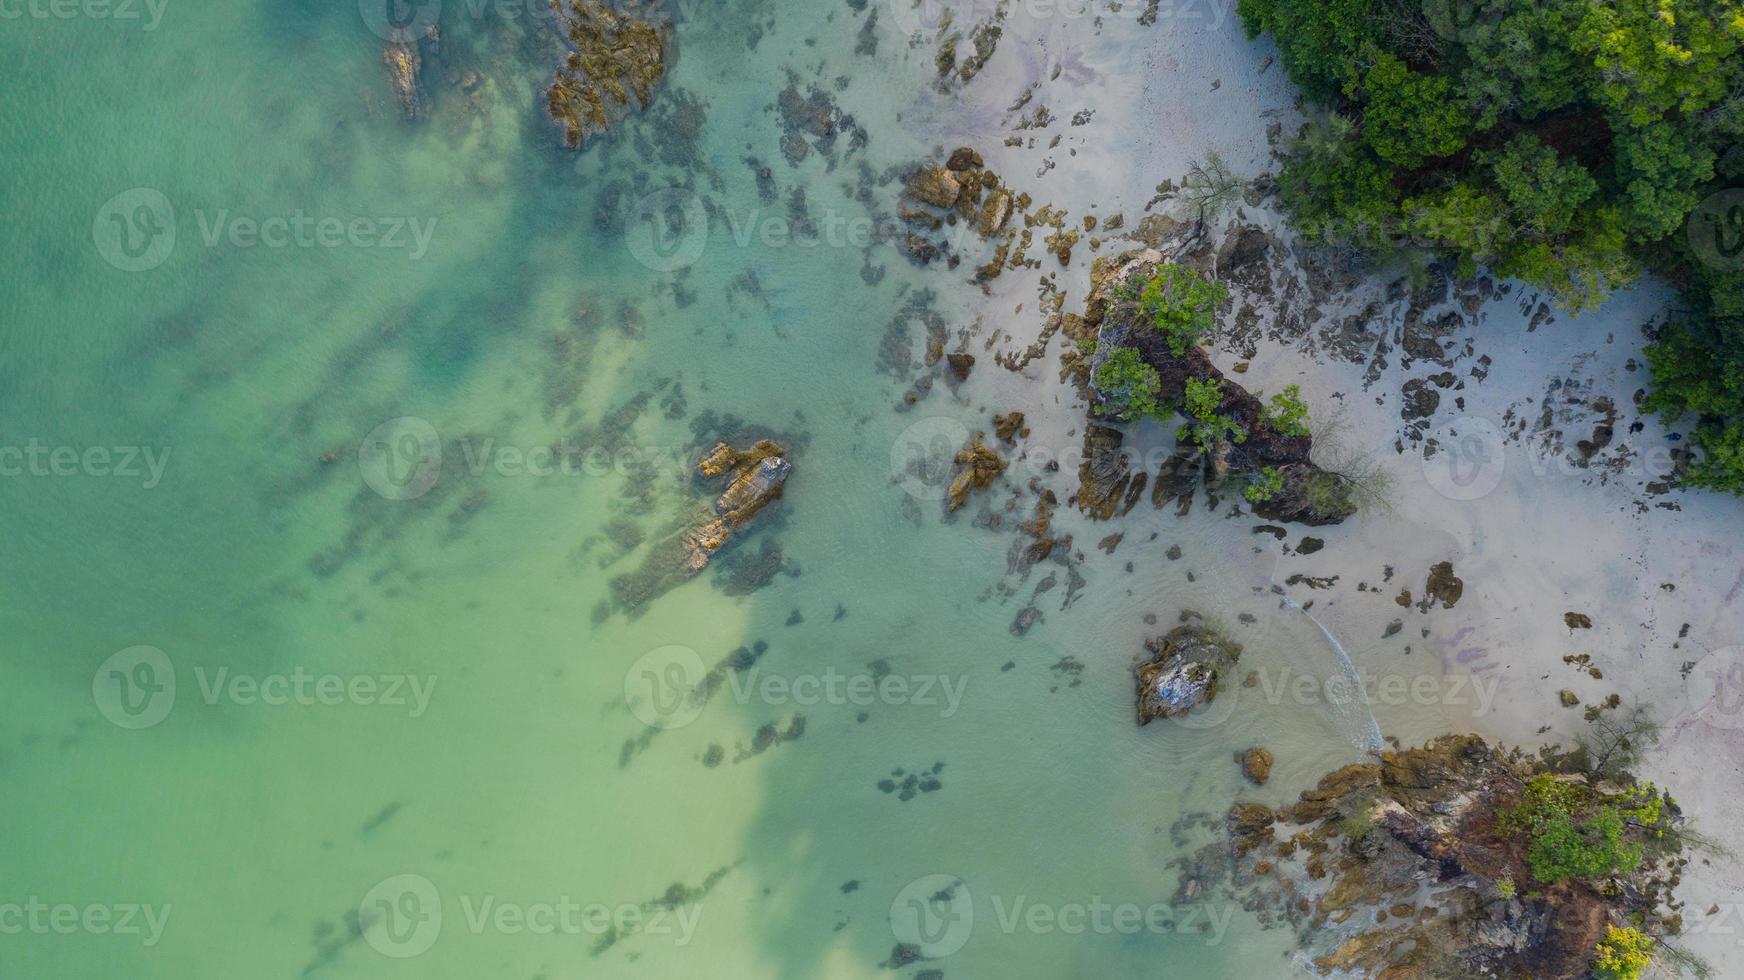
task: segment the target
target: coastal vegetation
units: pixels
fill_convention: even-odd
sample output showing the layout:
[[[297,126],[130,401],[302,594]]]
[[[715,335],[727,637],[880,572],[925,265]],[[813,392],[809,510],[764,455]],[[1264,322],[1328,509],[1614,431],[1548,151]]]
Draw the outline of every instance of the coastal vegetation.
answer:
[[[1688,483],[1744,494],[1744,191],[1725,190],[1744,177],[1744,7],[1738,0],[1403,0],[1239,0],[1238,9],[1250,34],[1272,36],[1288,73],[1320,111],[1294,143],[1277,184],[1297,231],[1330,246],[1387,260],[1447,256],[1465,278],[1483,267],[1547,290],[1571,311],[1587,310],[1649,270],[1682,289],[1683,309],[1658,331],[1647,351],[1655,386],[1644,405],[1670,422],[1688,421],[1698,453],[1684,473]]]

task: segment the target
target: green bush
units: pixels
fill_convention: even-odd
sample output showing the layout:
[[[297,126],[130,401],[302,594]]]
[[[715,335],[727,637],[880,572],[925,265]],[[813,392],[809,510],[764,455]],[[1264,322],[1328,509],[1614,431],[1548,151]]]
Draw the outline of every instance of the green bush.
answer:
[[[1259,504],[1272,500],[1283,491],[1283,476],[1275,467],[1266,466],[1253,475],[1243,491],[1244,498],[1251,503]]]
[[[1300,399],[1300,386],[1292,384],[1285,387],[1280,394],[1272,396],[1264,414],[1264,422],[1275,431],[1287,436],[1309,436],[1310,431],[1307,425],[1308,411],[1306,404]]]
[[[1555,814],[1532,845],[1528,857],[1533,877],[1546,884],[1554,884],[1573,878],[1589,879],[1635,870],[1644,855],[1642,846],[1622,843],[1624,823],[1618,811],[1609,807],[1601,807],[1590,817],[1578,823],[1568,814]]]
[[[1524,833],[1530,841],[1527,858],[1533,877],[1543,884],[1554,884],[1574,878],[1590,879],[1635,869],[1643,858],[1644,847],[1623,841],[1627,823],[1624,814],[1658,820],[1658,809],[1646,803],[1642,794],[1625,794],[1622,807],[1597,801],[1596,795],[1584,784],[1559,780],[1550,774],[1539,774],[1528,783],[1520,801],[1501,815],[1500,827],[1507,833]],[[1655,802],[1658,793],[1649,792]]]
[[[1102,408],[1107,413],[1127,417],[1159,417],[1166,414],[1166,407],[1159,401],[1160,379],[1155,369],[1143,360],[1136,349],[1123,347],[1113,350],[1094,374],[1095,387],[1106,400]]]
[[[1609,926],[1606,937],[1597,944],[1592,973],[1601,980],[1639,980],[1651,963],[1654,946],[1653,940],[1638,929]]]
[[[1221,381],[1211,379],[1191,379],[1186,380],[1182,411],[1191,420],[1182,430],[1185,439],[1189,439],[1203,452],[1211,449],[1219,439],[1227,437],[1238,443],[1245,441],[1247,432],[1231,418],[1218,412],[1223,397]]]

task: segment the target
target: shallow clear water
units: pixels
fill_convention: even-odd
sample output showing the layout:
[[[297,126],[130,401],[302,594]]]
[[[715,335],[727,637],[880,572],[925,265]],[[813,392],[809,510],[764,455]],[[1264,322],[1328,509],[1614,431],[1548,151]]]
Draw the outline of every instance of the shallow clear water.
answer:
[[[1358,754],[1337,713],[1312,700],[1261,710],[1239,691],[1202,723],[1135,727],[1129,667],[1143,640],[1192,608],[1227,624],[1250,648],[1245,664],[1328,670],[1319,630],[1269,595],[1277,545],[1218,515],[1135,511],[1117,558],[1089,547],[1106,530],[1079,528],[1085,590],[1063,610],[1064,568],[1005,575],[1013,533],[942,515],[934,486],[897,479],[905,430],[933,418],[984,428],[992,410],[973,385],[897,413],[904,382],[877,370],[886,326],[921,290],[955,327],[978,300],[957,276],[913,269],[887,246],[806,247],[756,234],[803,187],[812,217],[846,221],[895,207],[890,170],[928,154],[952,103],[924,86],[926,62],[884,17],[877,58],[853,53],[864,16],[847,5],[784,0],[695,13],[679,27],[680,57],[662,104],[685,92],[703,108],[700,127],[658,108],[606,147],[564,154],[537,108],[550,63],[540,16],[447,11],[442,56],[424,65],[431,118],[405,123],[392,104],[376,38],[351,4],[263,3],[166,7],[161,22],[24,18],[1,24],[7,276],[0,284],[0,445],[43,449],[42,465],[0,480],[5,643],[0,974],[48,977],[873,976],[939,881],[964,883],[924,938],[946,976],[1280,975],[1290,943],[1232,908],[1171,907],[1180,855],[1210,837],[1171,828],[1189,813],[1222,814],[1242,790],[1232,751],[1286,743],[1273,790]],[[685,471],[711,432],[750,427],[791,442],[794,473],[785,498],[728,556],[740,561],[777,541],[785,572],[749,595],[712,570],[630,614],[600,615],[611,585],[703,498]],[[789,73],[826,89],[871,135],[865,150],[787,163],[775,100]],[[714,217],[695,264],[665,272],[638,258],[635,201],[674,184],[698,191]],[[665,696],[671,663],[712,665],[760,642],[765,652],[697,712]],[[373,230],[331,246],[253,244],[234,222],[303,215]],[[117,253],[113,221],[159,199],[174,207],[175,244],[163,255]],[[658,466],[534,474],[519,460],[550,447],[632,453]],[[797,688],[889,674],[907,693],[813,697]],[[164,916],[146,935],[107,926],[83,913],[141,904]],[[1039,624],[1021,639],[1007,629],[1041,576],[1059,573]],[[1388,734],[1427,734],[1437,723],[1407,705],[1379,718]],[[752,755],[758,728],[798,716],[804,735]],[[41,904],[80,909],[76,925],[11,928]],[[877,784],[919,770],[940,784],[907,800]],[[1077,918],[1102,902],[1140,910],[1143,926]],[[605,944],[595,906],[639,919]],[[778,196],[764,202],[749,156],[772,168]],[[698,891],[647,922],[675,882]],[[81,454],[57,476],[56,446]]]

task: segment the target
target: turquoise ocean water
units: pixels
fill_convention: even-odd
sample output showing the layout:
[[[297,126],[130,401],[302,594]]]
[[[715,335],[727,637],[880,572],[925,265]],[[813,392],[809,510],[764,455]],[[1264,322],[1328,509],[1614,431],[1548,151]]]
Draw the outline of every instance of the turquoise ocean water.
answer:
[[[1007,628],[1039,577],[1007,579],[1012,534],[941,514],[933,486],[893,479],[892,448],[923,418],[981,427],[999,406],[939,389],[915,412],[894,411],[906,383],[878,369],[887,326],[922,296],[954,328],[977,299],[958,276],[912,268],[887,246],[800,245],[736,231],[797,213],[840,223],[895,209],[893,171],[936,150],[906,121],[949,112],[889,15],[874,27],[878,54],[855,53],[868,13],[849,4],[772,0],[688,11],[662,100],[606,146],[566,154],[538,108],[554,51],[541,10],[450,4],[423,72],[428,118],[400,119],[368,18],[347,2],[170,3],[157,18],[22,16],[0,22],[6,276],[0,282],[0,445],[17,450],[0,488],[5,683],[0,712],[0,975],[11,977],[863,977],[888,975],[1249,977],[1290,973],[1289,940],[1233,908],[1173,906],[1183,854],[1241,791],[1231,752],[1252,744],[1290,745],[1266,798],[1357,751],[1323,707],[1234,710],[1198,726],[1135,728],[1128,668],[1142,638],[1191,607],[1237,626],[1255,663],[1284,663],[1321,643],[1311,624],[1262,595],[1272,559],[1237,522],[1135,512],[1127,538],[1160,540],[1083,568],[1084,592],[1018,638]],[[714,435],[768,433],[789,443],[794,472],[785,498],[709,571],[630,614],[609,609],[610,587],[707,494],[684,470]],[[789,82],[828,94],[870,137],[786,161],[777,98]],[[711,215],[694,260],[675,269],[637,202],[674,186]],[[744,649],[756,660],[698,710],[673,706],[663,683]],[[254,240],[274,219],[341,227],[332,244]],[[815,695],[830,678],[909,685],[894,696]],[[552,446],[609,464],[533,473]],[[880,966],[917,927],[926,961]],[[1117,927],[1104,905],[1136,908],[1146,925]],[[1161,554],[1181,542],[1194,582]],[[764,557],[782,571],[746,593]],[[1381,719],[1390,732],[1433,719]]]

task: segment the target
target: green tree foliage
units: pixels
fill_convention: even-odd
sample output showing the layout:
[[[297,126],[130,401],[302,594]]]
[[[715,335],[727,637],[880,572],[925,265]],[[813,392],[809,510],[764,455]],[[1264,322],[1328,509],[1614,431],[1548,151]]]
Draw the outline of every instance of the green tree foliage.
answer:
[[[1285,387],[1280,394],[1272,396],[1264,414],[1264,420],[1269,427],[1283,435],[1294,436],[1306,436],[1311,434],[1307,425],[1308,409],[1300,396],[1300,386],[1292,384]]]
[[[1282,492],[1284,487],[1283,476],[1275,467],[1266,466],[1252,476],[1249,483],[1243,488],[1243,496],[1248,502],[1259,504],[1272,500]]]
[[[1249,36],[1270,35],[1289,74],[1324,112],[1293,144],[1279,180],[1281,197],[1297,229],[1311,239],[1383,253],[1421,248],[1453,257],[1467,276],[1484,267],[1548,290],[1573,311],[1589,309],[1648,268],[1687,288],[1689,316],[1665,327],[1649,354],[1656,386],[1648,406],[1686,425],[1698,451],[1685,476],[1693,484],[1744,492],[1744,270],[1718,268],[1688,246],[1685,232],[1711,194],[1744,180],[1744,0],[1238,0]],[[1744,237],[1744,209],[1735,227],[1712,231]]]
[[[1121,347],[1112,351],[1096,371],[1093,379],[1097,391],[1105,397],[1104,410],[1110,414],[1126,417],[1163,416],[1167,409],[1159,402],[1160,379],[1155,369],[1143,360],[1135,348]]]
[[[1190,378],[1185,383],[1182,412],[1191,420],[1181,431],[1202,451],[1209,451],[1220,438],[1229,438],[1238,443],[1246,441],[1247,432],[1231,418],[1218,412],[1223,398],[1222,384],[1219,380]]]
[[[1347,86],[1345,94],[1365,97],[1363,138],[1382,160],[1401,167],[1417,167],[1426,158],[1450,155],[1462,147],[1471,124],[1469,112],[1455,90],[1454,79],[1417,73],[1392,54],[1378,51],[1360,86]]]
[[[1158,267],[1156,273],[1144,286],[1138,296],[1140,308],[1158,331],[1164,335],[1172,354],[1177,357],[1183,356],[1213,326],[1216,308],[1227,299],[1227,290],[1221,285],[1184,266],[1168,263]]]
[[[1528,861],[1534,878],[1545,884],[1556,884],[1573,878],[1592,879],[1636,868],[1643,858],[1644,846],[1623,840],[1627,827],[1645,828],[1659,821],[1658,793],[1648,784],[1638,792],[1626,794],[1617,802],[1601,802],[1586,784],[1559,780],[1547,772],[1531,779],[1519,803],[1502,815],[1501,827],[1507,832],[1525,834],[1529,840]]]
[[[1638,929],[1608,926],[1606,937],[1597,944],[1592,969],[1593,974],[1601,980],[1639,980],[1651,963],[1655,941]]]

